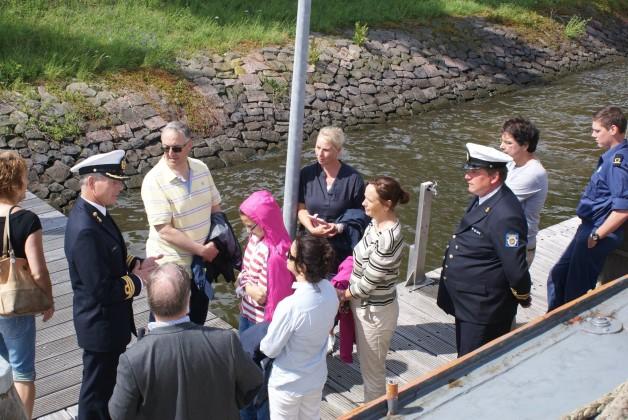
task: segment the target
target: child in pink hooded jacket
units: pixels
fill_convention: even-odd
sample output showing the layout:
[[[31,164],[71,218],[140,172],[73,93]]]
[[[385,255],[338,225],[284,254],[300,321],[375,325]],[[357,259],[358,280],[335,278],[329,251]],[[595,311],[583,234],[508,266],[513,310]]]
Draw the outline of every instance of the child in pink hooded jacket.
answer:
[[[240,321],[240,332],[261,321],[270,321],[277,305],[281,300],[292,293],[293,276],[287,269],[287,256],[291,243],[290,237],[285,229],[281,210],[270,192],[265,190],[252,193],[240,206],[240,216],[245,227],[249,233],[249,239],[244,254],[242,269],[238,277],[236,288],[236,293],[242,297]]]

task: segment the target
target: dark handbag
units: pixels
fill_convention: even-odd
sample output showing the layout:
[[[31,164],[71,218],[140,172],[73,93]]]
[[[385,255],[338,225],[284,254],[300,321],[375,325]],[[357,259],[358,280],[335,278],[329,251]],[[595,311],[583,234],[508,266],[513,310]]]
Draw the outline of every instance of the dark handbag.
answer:
[[[46,294],[35,282],[33,278],[26,258],[20,258],[16,257],[10,241],[10,216],[13,206],[6,217],[4,229],[2,254],[0,258],[0,316],[16,316],[41,313],[51,308],[52,302]]]

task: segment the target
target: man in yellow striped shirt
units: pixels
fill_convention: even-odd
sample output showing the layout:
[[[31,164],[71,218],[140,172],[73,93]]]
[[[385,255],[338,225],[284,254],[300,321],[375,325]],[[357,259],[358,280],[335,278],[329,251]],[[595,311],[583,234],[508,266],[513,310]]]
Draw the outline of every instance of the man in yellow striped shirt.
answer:
[[[193,145],[189,128],[181,122],[171,122],[162,129],[161,140],[163,154],[162,159],[148,173],[142,182],[141,194],[150,227],[146,248],[147,256],[163,255],[159,263],[173,262],[186,268],[189,272],[193,256],[197,255],[210,262],[217,256],[218,250],[213,242],[204,244],[209,232],[211,223],[211,213],[222,211],[220,205],[221,199],[207,165],[200,160],[188,157]],[[206,319],[208,308],[208,297],[192,283],[192,295],[190,303],[190,319],[194,322],[202,325]]]

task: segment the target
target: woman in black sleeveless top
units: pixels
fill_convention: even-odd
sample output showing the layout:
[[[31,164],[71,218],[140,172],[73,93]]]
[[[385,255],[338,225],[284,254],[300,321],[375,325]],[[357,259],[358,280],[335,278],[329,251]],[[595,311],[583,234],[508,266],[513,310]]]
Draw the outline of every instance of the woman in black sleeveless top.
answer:
[[[35,213],[14,206],[24,199],[28,181],[26,163],[16,152],[1,152],[0,157],[0,232],[3,232],[9,210],[13,207],[10,217],[10,241],[16,257],[26,258],[35,281],[48,295],[52,302],[52,290],[50,278],[44,257],[41,222]],[[32,417],[35,394],[35,319],[33,315],[10,317],[0,317],[0,356],[6,359],[11,365],[16,389],[24,405],[29,419]],[[43,313],[43,322],[53,317],[54,307]],[[4,236],[0,234],[0,249],[3,245]]]

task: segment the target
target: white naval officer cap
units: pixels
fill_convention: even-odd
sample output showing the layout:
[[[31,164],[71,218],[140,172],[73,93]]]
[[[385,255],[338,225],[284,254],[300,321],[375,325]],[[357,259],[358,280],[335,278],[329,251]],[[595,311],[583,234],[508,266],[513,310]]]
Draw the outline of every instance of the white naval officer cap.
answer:
[[[110,178],[118,180],[125,180],[131,178],[124,175],[124,170],[126,166],[126,162],[124,160],[125,152],[122,150],[115,150],[107,153],[97,154],[89,157],[75,165],[70,169],[72,173],[77,173],[80,175],[96,173],[100,173]]]
[[[493,148],[473,143],[466,143],[467,153],[467,160],[464,166],[465,170],[481,168],[487,168],[491,169],[496,168],[505,167],[508,162],[512,161],[512,158],[507,154]]]

